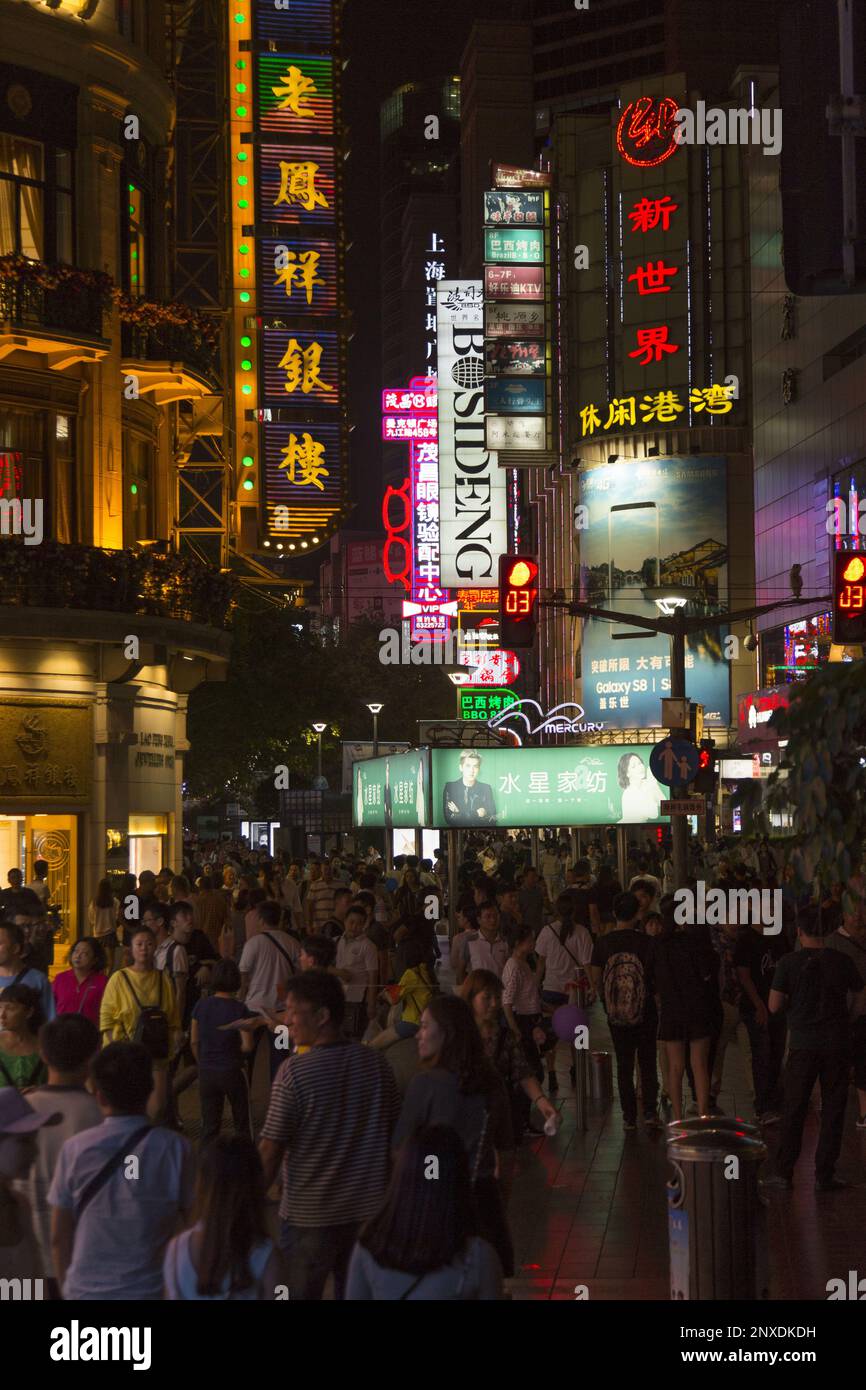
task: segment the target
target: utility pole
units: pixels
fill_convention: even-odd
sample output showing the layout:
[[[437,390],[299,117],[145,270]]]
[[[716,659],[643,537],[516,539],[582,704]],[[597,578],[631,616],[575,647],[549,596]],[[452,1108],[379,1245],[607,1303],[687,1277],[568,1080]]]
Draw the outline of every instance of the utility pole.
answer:
[[[685,655],[685,640],[690,633],[721,628],[791,606],[801,606],[806,603],[832,603],[830,596],[820,596],[812,600],[798,596],[778,602],[711,616],[703,615],[688,616],[680,608],[654,619],[628,613],[600,608],[585,603],[556,598],[541,601],[541,607],[565,608],[571,616],[632,626],[650,633],[667,635],[671,641],[671,697],[686,698]],[[685,887],[687,879],[687,816],[677,812],[671,816],[671,827],[675,888]],[[673,594],[692,596],[689,591],[678,586],[659,589],[659,596]],[[614,635],[613,640],[627,640],[640,634]],[[671,732],[680,732],[689,737],[689,730]]]

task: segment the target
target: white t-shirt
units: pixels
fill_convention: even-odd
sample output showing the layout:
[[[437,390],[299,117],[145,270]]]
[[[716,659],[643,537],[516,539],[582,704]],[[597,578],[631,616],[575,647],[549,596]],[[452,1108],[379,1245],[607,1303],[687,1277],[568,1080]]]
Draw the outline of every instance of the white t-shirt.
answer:
[[[347,1001],[353,1003],[359,1003],[364,1000],[367,989],[377,981],[379,964],[378,952],[373,942],[363,935],[353,938],[343,935],[338,939],[336,949],[336,968],[350,972],[351,980],[343,982]]]
[[[584,926],[576,923],[567,939],[567,951],[560,941],[558,932],[559,922],[544,926],[537,939],[535,950],[546,961],[542,990],[566,994],[566,983],[575,978],[578,965],[588,966],[592,955],[593,945],[591,934]]]
[[[185,946],[169,937],[157,947],[154,956],[154,967],[159,970],[165,970],[170,950],[172,945],[170,973],[173,978],[178,975],[189,974],[189,957]]]
[[[242,974],[251,976],[245,1002],[249,1010],[276,1009],[281,1002],[281,991],[298,968],[299,947],[292,937],[280,930],[273,929],[251,937],[244,946],[240,957],[239,968]],[[292,964],[286,958],[287,954]]]

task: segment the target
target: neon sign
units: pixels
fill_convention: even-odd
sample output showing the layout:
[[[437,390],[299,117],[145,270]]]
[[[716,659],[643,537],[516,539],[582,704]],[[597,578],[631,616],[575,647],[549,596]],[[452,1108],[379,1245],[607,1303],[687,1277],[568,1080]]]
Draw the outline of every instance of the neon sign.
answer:
[[[515,701],[488,720],[488,729],[498,730],[513,722],[523,721],[523,737],[539,736],[545,733],[568,735],[601,732],[605,724],[586,721],[584,707],[574,702],[564,702],[545,712],[536,700],[523,698]],[[522,738],[513,727],[508,729],[518,746],[522,746]],[[571,715],[566,711],[575,711]]]
[[[399,490],[389,485],[386,490],[382,505],[382,518],[386,533],[386,538],[383,550],[383,568],[388,583],[400,583],[408,593],[411,588],[410,577],[412,573],[412,551],[409,539],[412,507],[410,495],[411,480],[407,477]],[[391,505],[394,498],[399,499],[402,510],[402,521],[396,525],[391,519]],[[392,547],[396,547],[402,558],[401,567],[396,568],[391,565],[391,555]]]
[[[640,169],[655,167],[670,158],[680,148],[676,136],[676,118],[679,107],[674,98],[642,96],[627,105],[617,125],[616,142],[620,155],[630,164]]]

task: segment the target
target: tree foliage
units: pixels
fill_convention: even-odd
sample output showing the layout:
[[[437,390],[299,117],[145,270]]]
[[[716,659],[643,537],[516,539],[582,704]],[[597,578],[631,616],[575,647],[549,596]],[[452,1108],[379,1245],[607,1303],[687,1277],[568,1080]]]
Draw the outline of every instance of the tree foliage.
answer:
[[[190,796],[211,800],[227,797],[266,810],[257,794],[264,778],[272,790],[275,767],[288,766],[292,785],[309,786],[317,770],[317,741],[310,725],[324,721],[329,726],[323,736],[323,771],[333,791],[341,789],[341,739],[370,740],[373,720],[365,704],[378,700],[384,707],[378,721],[381,740],[417,743],[417,720],[455,717],[454,692],[441,667],[387,666],[380,663],[379,623],[365,620],[348,625],[339,640],[331,634],[312,632],[296,611],[272,609],[257,613],[237,612],[227,682],[204,684],[190,695],[188,729],[191,746],[185,770]]]
[[[848,886],[861,869],[866,831],[866,669],[862,662],[828,664],[803,683],[792,688],[790,708],[775,712],[771,721],[782,739],[788,740],[779,769],[771,776],[768,794],[769,809],[792,814],[794,829],[791,861],[802,888],[818,883],[823,890],[836,882]]]

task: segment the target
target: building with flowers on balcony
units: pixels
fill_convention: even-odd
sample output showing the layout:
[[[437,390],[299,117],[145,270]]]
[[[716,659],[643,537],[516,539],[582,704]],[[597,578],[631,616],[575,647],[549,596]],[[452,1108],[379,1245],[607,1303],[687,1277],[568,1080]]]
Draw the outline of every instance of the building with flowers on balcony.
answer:
[[[0,0],[3,46],[0,67],[0,877],[17,865],[30,881],[36,859],[48,860],[51,898],[61,909],[64,942],[86,930],[86,905],[104,873],[180,866],[187,695],[202,681],[225,678],[234,587],[227,560],[227,490],[223,485],[220,304],[175,298],[176,81],[171,72],[183,40],[181,6],[148,0]],[[210,468],[188,476],[205,434]]]

